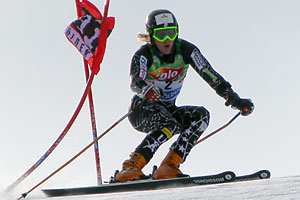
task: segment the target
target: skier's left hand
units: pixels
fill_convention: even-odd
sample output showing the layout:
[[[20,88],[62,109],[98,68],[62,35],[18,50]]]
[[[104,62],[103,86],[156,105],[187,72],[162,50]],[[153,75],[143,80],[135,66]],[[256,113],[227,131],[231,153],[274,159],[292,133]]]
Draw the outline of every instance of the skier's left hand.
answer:
[[[242,115],[244,116],[248,116],[249,115],[253,112],[254,108],[254,105],[252,101],[250,100],[252,99],[243,99],[238,97],[238,98],[233,101],[232,106],[234,108],[240,110]]]
[[[243,116],[247,116],[251,114],[252,113],[254,109],[254,105],[251,99],[244,99],[240,98],[238,94],[234,92],[230,94],[225,104],[227,106],[231,105],[232,108],[240,110],[240,111]]]

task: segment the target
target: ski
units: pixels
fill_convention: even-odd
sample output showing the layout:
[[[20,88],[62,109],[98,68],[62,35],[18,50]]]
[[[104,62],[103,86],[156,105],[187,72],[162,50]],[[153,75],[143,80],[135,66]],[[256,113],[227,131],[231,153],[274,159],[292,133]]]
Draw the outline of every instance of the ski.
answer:
[[[271,177],[271,175],[270,171],[266,170],[261,170],[252,174],[241,176],[239,176],[235,177],[235,178],[234,182],[245,181],[256,180],[263,179],[267,179]]]
[[[270,172],[267,170],[262,170],[252,174],[241,176],[236,177],[235,173],[231,171],[227,171],[219,174],[205,176],[187,177],[172,179],[155,180],[149,179],[129,182],[123,183],[119,183],[105,184],[100,186],[84,187],[73,188],[51,189],[45,189],[41,191],[49,197],[69,196],[78,195],[100,194],[105,193],[127,192],[134,191],[156,190],[161,189],[174,188],[196,186],[202,185],[219,184],[233,182],[254,180],[270,178]]]

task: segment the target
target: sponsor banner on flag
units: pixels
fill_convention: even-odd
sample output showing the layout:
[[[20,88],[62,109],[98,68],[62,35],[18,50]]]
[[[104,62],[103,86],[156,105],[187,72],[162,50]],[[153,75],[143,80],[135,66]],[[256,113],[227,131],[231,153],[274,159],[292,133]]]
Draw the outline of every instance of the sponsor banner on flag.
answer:
[[[93,54],[98,45],[98,38],[100,34],[100,25],[101,21],[97,20],[90,15],[86,15],[71,23],[66,29],[65,34],[67,38],[77,49],[84,58],[89,64],[91,66],[93,62]]]

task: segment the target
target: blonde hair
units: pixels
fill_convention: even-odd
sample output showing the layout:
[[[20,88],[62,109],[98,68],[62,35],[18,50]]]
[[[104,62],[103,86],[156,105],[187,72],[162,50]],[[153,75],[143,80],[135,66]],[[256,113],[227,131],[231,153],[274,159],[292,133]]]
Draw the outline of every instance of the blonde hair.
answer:
[[[145,42],[150,43],[150,35],[147,31],[146,33],[138,33],[137,37],[139,41],[141,41]]]

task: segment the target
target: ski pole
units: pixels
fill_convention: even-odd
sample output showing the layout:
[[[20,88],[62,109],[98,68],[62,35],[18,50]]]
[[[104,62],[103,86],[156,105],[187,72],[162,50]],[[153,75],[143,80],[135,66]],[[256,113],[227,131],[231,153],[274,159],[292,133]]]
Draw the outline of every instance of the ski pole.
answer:
[[[83,105],[94,78],[94,74],[92,74],[89,79],[88,81],[84,92],[78,106],[77,107],[73,115],[65,128],[57,139],[52,145],[40,159],[29,169],[12,184],[6,189],[6,191],[10,191],[16,186],[19,184],[28,176],[52,153],[62,140],[68,132],[78,115]]]
[[[116,126],[128,116],[133,112],[131,111],[130,111],[123,116],[100,135],[88,145],[73,157],[60,167],[43,180],[28,191],[27,192],[22,194],[18,199],[19,200],[26,197],[26,196],[38,187],[45,182],[50,178],[60,171],[72,162],[82,154],[85,152],[93,145],[97,142],[111,130]]]
[[[196,142],[194,146],[195,146],[204,141],[210,137],[214,135],[228,126],[237,118],[239,117],[241,113],[239,111],[231,120],[221,127],[209,134],[198,141]]]

